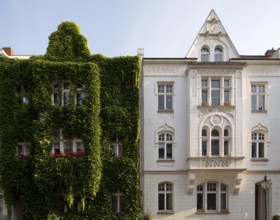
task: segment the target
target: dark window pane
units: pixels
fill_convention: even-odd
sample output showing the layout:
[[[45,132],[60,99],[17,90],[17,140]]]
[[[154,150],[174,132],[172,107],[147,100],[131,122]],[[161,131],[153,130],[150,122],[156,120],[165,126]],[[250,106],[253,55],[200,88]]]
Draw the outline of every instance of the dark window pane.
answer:
[[[215,54],[215,61],[218,62],[222,61],[222,54]]]
[[[214,88],[220,88],[220,81],[218,80],[212,80],[211,83],[211,87]]]
[[[123,195],[119,195],[121,196],[119,197],[120,201],[118,202],[120,202],[119,207],[119,212],[122,212],[120,213],[124,212],[124,199]]]
[[[166,194],[166,210],[172,210],[172,194]]]
[[[197,209],[203,209],[203,194],[199,193],[198,195],[197,193]]]
[[[224,102],[229,102],[229,91],[225,91],[224,94]]]
[[[252,158],[256,158],[256,144],[254,141],[252,144]]]
[[[259,98],[258,109],[259,110],[265,110],[265,109],[264,106],[265,108],[264,103],[264,99],[265,99],[264,95],[259,95],[258,98]]]
[[[70,100],[70,92],[64,92],[64,106],[67,107],[69,106]]]
[[[166,95],[166,109],[171,110],[172,110],[172,95]]]
[[[158,197],[158,209],[161,210],[165,210],[165,209],[164,206],[165,208],[164,198],[164,194],[159,194]]]
[[[207,141],[202,141],[202,155],[205,156],[207,155]]]
[[[76,92],[76,104],[79,106],[83,104],[83,102],[84,94],[82,92],[78,92],[77,94]]]
[[[216,194],[210,193],[208,193],[207,196],[207,210],[216,210]]]
[[[261,142],[259,144],[259,158],[264,158],[264,144],[265,143]]]
[[[172,159],[172,143],[167,143],[167,155],[166,155],[168,159]]]
[[[229,155],[229,142],[228,141],[224,141],[224,155],[227,156]]]
[[[114,212],[118,212],[118,203],[117,205],[118,201],[117,196],[113,195],[112,200],[112,211]]]
[[[220,105],[220,90],[213,90],[211,91],[212,101],[212,105]]]
[[[207,137],[207,130],[205,129],[202,130],[202,135],[203,137]]]
[[[257,110],[257,96],[256,95],[252,95],[251,98],[251,109],[253,110]]]
[[[158,95],[158,108],[159,110],[163,110],[164,108],[164,95]]]
[[[211,135],[213,137],[219,137],[219,131],[217,130],[212,130]]]
[[[165,158],[164,153],[165,152],[164,149],[165,145],[163,143],[159,143],[158,145],[159,149],[159,157],[160,159],[164,159]]]
[[[212,146],[210,147],[212,147],[211,151],[211,155],[214,156],[218,156],[219,154],[219,140],[215,140],[215,139],[211,141]]]
[[[208,100],[207,95],[207,91],[202,91],[202,102],[207,102]]]
[[[221,195],[221,210],[226,210],[227,208],[226,199],[226,195],[227,194],[223,193]]]

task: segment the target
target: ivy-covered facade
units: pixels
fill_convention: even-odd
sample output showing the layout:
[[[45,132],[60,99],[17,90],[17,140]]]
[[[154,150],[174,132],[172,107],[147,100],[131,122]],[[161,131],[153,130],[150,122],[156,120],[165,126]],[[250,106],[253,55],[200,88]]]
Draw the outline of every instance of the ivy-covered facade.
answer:
[[[107,58],[101,55],[91,55],[85,38],[81,35],[77,26],[71,22],[64,22],[59,26],[57,31],[51,34],[46,54],[25,60],[0,57],[0,123],[1,139],[0,164],[1,184],[10,219],[141,219],[142,215],[140,199],[139,160],[139,103],[140,61],[138,57],[127,57]]]

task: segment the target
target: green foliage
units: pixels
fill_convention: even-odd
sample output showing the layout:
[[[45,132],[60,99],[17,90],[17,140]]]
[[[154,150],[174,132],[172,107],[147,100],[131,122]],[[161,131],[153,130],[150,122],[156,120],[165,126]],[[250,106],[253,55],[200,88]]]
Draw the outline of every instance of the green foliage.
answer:
[[[66,21],[62,23],[58,26],[58,30],[50,35],[49,39],[49,43],[46,54],[47,60],[71,61],[69,60],[83,61],[87,60],[90,56],[90,52],[88,47],[86,38],[84,36],[80,35],[80,31],[78,26],[73,22]]]
[[[280,220],[280,215],[276,215],[274,216],[273,216],[272,220]]]
[[[29,60],[23,60],[0,58],[0,125],[1,137],[0,160],[0,181],[6,203],[10,207],[16,203],[21,202],[23,213],[26,219],[47,219],[51,220],[64,219],[141,219],[142,215],[140,199],[139,152],[139,93],[140,61],[138,57],[128,57],[106,58],[101,55],[91,56],[85,38],[79,34],[79,28],[73,23],[64,21],[50,37],[50,42],[45,56],[34,57]],[[70,140],[78,136],[82,138],[86,154],[75,157],[68,155],[54,157],[50,155],[55,133],[59,129],[63,129],[63,135]],[[52,102],[53,84],[63,85],[64,81],[70,84],[70,102],[68,107],[63,107]],[[112,195],[118,191],[122,193],[125,199],[124,208],[124,213],[113,213],[111,209]],[[19,139],[28,139],[31,145],[29,157],[16,157],[17,143]],[[121,140],[124,149],[122,158],[114,158],[109,145],[117,139]],[[75,102],[75,87],[77,83],[82,84],[86,95],[83,101],[83,105],[77,106]],[[59,86],[60,98],[62,95],[61,86]],[[30,102],[24,103],[24,99]]]

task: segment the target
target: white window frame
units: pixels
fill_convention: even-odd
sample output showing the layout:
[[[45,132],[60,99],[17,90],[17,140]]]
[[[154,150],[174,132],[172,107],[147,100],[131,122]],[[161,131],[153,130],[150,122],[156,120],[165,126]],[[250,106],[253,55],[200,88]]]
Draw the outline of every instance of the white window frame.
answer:
[[[84,152],[84,148],[83,141],[81,138],[76,138],[75,136],[72,140],[68,140],[64,138],[62,129],[58,129],[56,137],[53,137],[53,141],[51,153],[54,154],[61,154],[68,153],[66,154],[78,153],[82,153]],[[56,152],[56,150],[59,150],[59,152]]]
[[[223,105],[226,106],[230,106],[233,104],[232,83],[232,76],[202,76],[201,79],[201,105],[204,106],[209,106],[207,105],[213,106],[219,106]],[[219,91],[219,96],[218,105],[217,104],[213,105],[213,101],[212,92],[214,92],[215,91]],[[212,84],[213,81],[219,81],[219,87],[213,87]],[[206,98],[205,96],[206,93]]]
[[[229,125],[223,128],[215,126],[210,128],[206,126],[203,126],[201,132],[201,146],[200,155],[203,157],[226,157],[231,156],[232,144],[232,129]],[[212,140],[219,140],[219,155],[213,155],[212,152]],[[213,130],[217,130],[219,132],[219,136],[217,137],[212,136],[212,132]],[[225,150],[226,141],[228,145],[227,148],[227,154],[225,154]],[[228,131],[228,135],[226,137],[225,133],[225,129],[226,130]],[[206,135],[204,135],[204,131],[206,131]]]
[[[198,184],[196,188],[197,192],[197,199],[196,204],[197,202],[197,212],[202,213],[200,212],[207,213],[228,213],[229,209],[229,200],[228,195],[229,197],[229,191],[228,193],[229,188],[226,184],[219,182],[211,181],[207,181],[209,182],[204,182],[200,184]],[[211,209],[208,205],[208,196],[210,196],[210,194],[215,194],[215,209]],[[198,204],[198,195],[202,196],[202,203]],[[222,196],[224,196],[225,194],[225,204],[222,204]],[[199,204],[203,207],[198,207]],[[227,207],[224,210],[223,206]]]
[[[121,144],[118,137],[117,137],[115,142],[113,143],[111,143],[111,149],[113,152],[115,157],[118,158],[122,157],[123,155],[123,147],[122,142]]]
[[[158,184],[158,212],[173,212],[174,201],[173,188],[174,187],[173,183],[167,182],[162,182]],[[163,207],[159,207],[162,205],[163,203]],[[168,202],[169,204],[170,202],[169,206],[168,208]],[[164,199],[163,200],[163,201],[160,200]]]
[[[64,107],[68,107],[70,106],[71,98],[71,83],[68,81],[62,81],[61,83],[57,82],[53,82],[52,85],[52,92],[51,99],[52,103],[56,104],[56,105]],[[83,101],[85,96],[83,84],[77,83],[75,85],[74,103],[76,106],[80,106],[83,105]],[[66,100],[65,97],[68,97]]]
[[[254,159],[266,159],[267,157],[267,136],[266,132],[262,131],[252,131],[251,136],[251,158]],[[260,156],[260,146],[261,142],[263,145],[263,157]],[[255,149],[253,154],[253,152],[253,145],[255,145]]]
[[[173,160],[174,137],[173,133],[165,131],[158,133],[158,140],[157,144],[158,148],[158,159],[161,160]],[[159,156],[161,155],[160,150],[162,150],[163,148],[163,157]],[[171,157],[167,155],[170,153],[170,146],[171,148]]]
[[[174,83],[172,82],[158,82],[157,86],[158,104],[158,112],[173,112],[174,106]],[[161,103],[163,97],[163,107]],[[170,103],[171,101],[171,105]],[[170,105],[172,106],[169,106]]]
[[[19,140],[18,138],[17,144],[16,155],[19,156],[29,156],[30,154],[30,149],[31,145],[29,141],[25,139]],[[21,151],[20,149],[21,147]]]
[[[214,61],[217,62],[222,62],[223,60],[223,50],[222,46],[216,46],[214,50]]]
[[[267,111],[267,107],[268,91],[267,92],[268,85],[267,87],[268,83],[266,82],[251,82],[251,111],[261,112],[263,111]],[[256,100],[255,106],[252,105],[254,105],[253,98],[254,100],[254,96]],[[263,103],[261,106],[261,97],[263,97]],[[263,89],[263,90],[261,89],[262,87]]]
[[[112,199],[112,212],[119,213],[123,213],[124,211],[124,197],[122,193],[118,190],[117,192],[113,194]],[[114,201],[116,201],[116,206],[118,207],[114,207]]]
[[[201,62],[209,62],[210,60],[210,48],[208,46],[204,45],[201,49],[200,51],[201,55],[200,58]]]

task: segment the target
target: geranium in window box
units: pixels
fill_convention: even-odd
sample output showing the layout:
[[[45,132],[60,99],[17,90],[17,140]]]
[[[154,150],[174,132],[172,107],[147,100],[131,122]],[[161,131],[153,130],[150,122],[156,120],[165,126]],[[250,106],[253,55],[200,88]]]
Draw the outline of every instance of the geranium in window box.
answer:
[[[209,103],[207,101],[203,101],[202,104],[202,106],[209,106]]]
[[[224,106],[231,106],[231,102],[227,101],[225,103],[224,101]]]

